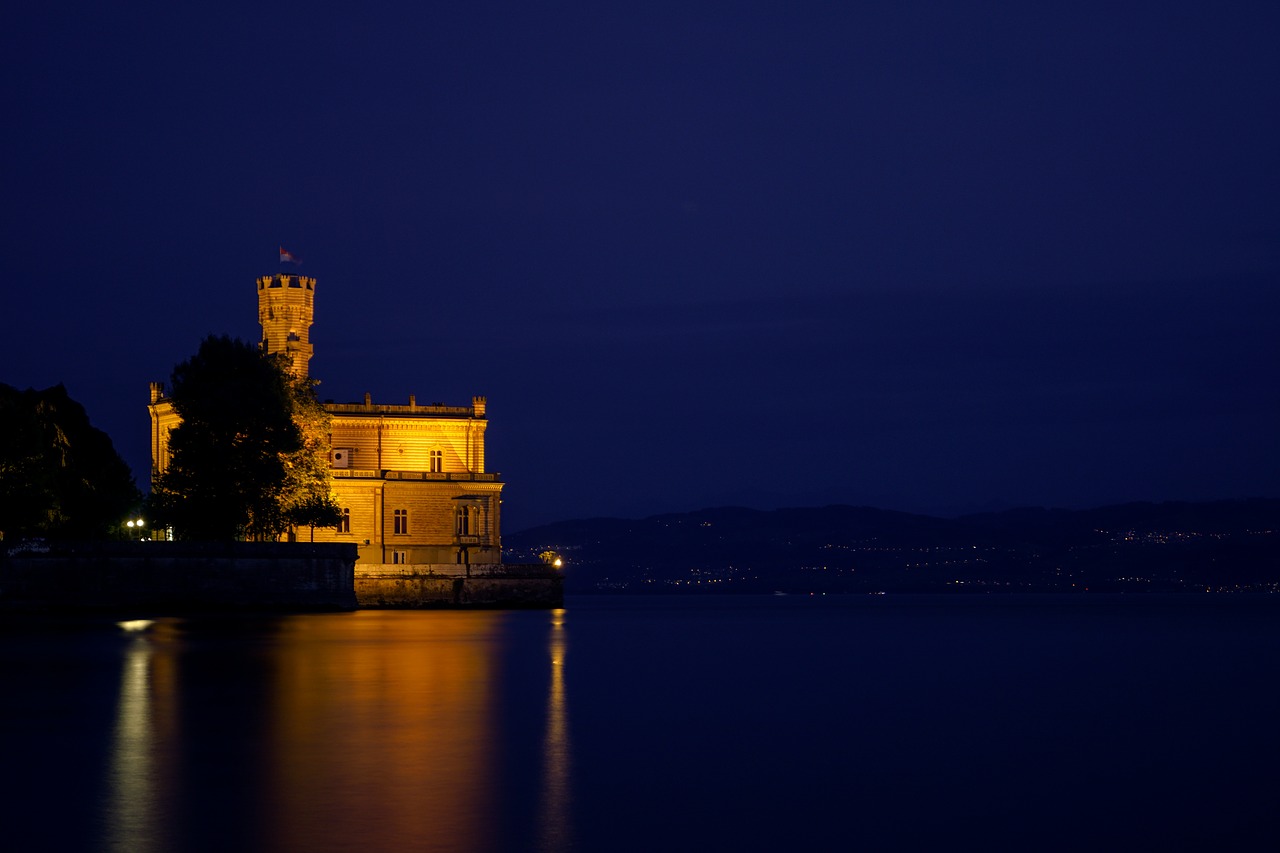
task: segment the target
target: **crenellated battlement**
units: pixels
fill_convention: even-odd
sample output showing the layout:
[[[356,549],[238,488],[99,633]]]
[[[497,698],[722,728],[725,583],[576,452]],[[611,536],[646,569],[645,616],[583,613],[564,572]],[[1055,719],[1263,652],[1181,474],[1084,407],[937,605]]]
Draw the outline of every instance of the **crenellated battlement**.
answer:
[[[276,274],[257,278],[258,291],[259,319],[263,332],[262,344],[267,353],[281,353],[289,358],[294,375],[306,376],[313,349],[308,337],[314,314],[314,295],[316,279],[304,276]]]
[[[299,276],[293,276],[281,274],[258,277],[257,282],[259,291],[270,289],[298,289],[308,291],[313,291],[317,280],[313,277]]]

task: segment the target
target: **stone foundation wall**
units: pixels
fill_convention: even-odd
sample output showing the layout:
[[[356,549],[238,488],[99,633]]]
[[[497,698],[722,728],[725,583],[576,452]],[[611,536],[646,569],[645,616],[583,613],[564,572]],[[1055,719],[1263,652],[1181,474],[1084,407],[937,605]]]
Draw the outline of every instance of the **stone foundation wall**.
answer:
[[[355,578],[355,589],[358,606],[362,609],[397,608],[513,608],[545,609],[563,606],[563,578],[540,564],[534,566],[506,565],[472,566],[470,578],[462,572],[463,567],[449,564],[439,566],[363,565],[357,564]]]

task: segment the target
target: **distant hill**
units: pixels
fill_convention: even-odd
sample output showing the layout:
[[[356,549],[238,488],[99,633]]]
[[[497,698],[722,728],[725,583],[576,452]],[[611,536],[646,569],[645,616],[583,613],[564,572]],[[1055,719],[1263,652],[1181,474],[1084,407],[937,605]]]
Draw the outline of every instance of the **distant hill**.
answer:
[[[1250,499],[1196,503],[1135,503],[1084,510],[1028,508],[949,519],[871,508],[838,505],[765,511],[731,506],[634,520],[603,518],[559,522],[504,536],[504,550],[512,561],[534,560],[541,551],[554,550],[564,557],[568,593],[763,592],[809,593],[814,592],[993,591],[1010,592],[1155,591],[1280,591],[1280,499]]]

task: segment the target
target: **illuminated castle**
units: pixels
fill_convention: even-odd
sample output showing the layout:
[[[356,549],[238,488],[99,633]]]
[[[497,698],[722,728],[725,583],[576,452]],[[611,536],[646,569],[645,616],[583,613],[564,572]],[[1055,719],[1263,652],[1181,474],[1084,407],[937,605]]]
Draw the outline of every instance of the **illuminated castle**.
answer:
[[[323,404],[331,419],[331,487],[343,517],[339,528],[315,529],[315,542],[354,542],[359,548],[359,564],[492,564],[501,562],[500,535],[500,495],[503,485],[497,474],[485,472],[486,398],[473,396],[470,406],[419,405],[411,394],[406,405],[375,405],[366,392],[363,403]],[[266,352],[285,354],[295,375],[306,376],[313,349],[308,336],[314,313],[315,278],[278,274],[257,279],[259,318]],[[153,477],[164,469],[168,456],[168,434],[180,421],[161,383],[151,383],[151,448]]]

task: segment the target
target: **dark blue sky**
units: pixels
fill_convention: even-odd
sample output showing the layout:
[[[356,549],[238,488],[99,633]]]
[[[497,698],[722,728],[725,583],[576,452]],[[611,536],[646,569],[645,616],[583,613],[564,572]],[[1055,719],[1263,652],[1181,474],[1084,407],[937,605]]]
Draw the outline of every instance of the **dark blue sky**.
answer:
[[[1280,494],[1280,4],[1270,3],[1008,3],[358,4],[336,13],[296,6],[69,3],[12,7],[0,32],[4,76],[0,381],[21,387],[64,383],[146,482],[148,380],[162,379],[212,331],[257,340],[255,276],[277,271],[276,245],[293,250],[319,280],[312,370],[326,399],[466,403],[474,393],[490,397],[489,465],[506,478],[507,529],[583,515],[641,515],[730,503],[762,507],[848,502],[927,511]]]

